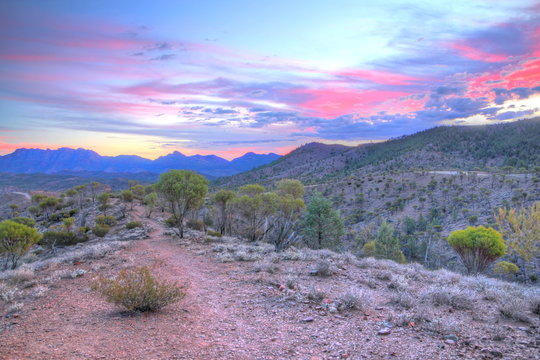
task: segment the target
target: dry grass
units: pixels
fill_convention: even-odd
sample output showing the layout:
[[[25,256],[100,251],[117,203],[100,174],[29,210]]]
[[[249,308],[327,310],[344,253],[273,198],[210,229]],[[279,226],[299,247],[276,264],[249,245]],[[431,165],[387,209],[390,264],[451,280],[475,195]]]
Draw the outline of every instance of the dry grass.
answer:
[[[357,310],[364,311],[371,307],[373,300],[372,292],[368,290],[362,289],[356,287],[352,287],[342,294],[338,296],[336,302],[340,311],[351,310]]]

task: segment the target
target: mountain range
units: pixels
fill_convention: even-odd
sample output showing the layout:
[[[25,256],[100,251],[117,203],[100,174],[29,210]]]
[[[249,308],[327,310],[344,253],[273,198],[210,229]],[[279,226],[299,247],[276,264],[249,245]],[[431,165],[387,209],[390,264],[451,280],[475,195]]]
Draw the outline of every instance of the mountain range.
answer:
[[[147,173],[160,173],[172,169],[182,169],[196,171],[211,178],[231,175],[250,170],[259,166],[267,164],[281,157],[275,153],[263,154],[256,154],[251,152],[230,161],[214,155],[199,155],[187,156],[177,151],[162,157],[152,160],[133,155],[107,156],[102,156],[92,150],[82,149],[61,148],[56,150],[28,149],[22,148],[11,153],[0,157],[0,171],[9,173],[24,174],[40,173],[47,174],[67,173],[72,174],[93,172],[126,174]]]

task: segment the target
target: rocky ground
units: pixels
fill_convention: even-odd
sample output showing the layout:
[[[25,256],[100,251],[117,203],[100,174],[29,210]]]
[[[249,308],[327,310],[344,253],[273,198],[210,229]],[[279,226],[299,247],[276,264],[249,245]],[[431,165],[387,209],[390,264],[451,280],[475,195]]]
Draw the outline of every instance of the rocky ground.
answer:
[[[147,223],[150,232],[121,250],[104,252],[102,257],[84,257],[45,266],[26,279],[22,276],[4,280],[17,281],[28,287],[24,306],[0,305],[0,313],[7,313],[0,321],[0,359],[395,359],[489,359],[493,358],[524,359],[540,358],[539,316],[529,310],[539,291],[484,278],[467,278],[447,271],[429,272],[416,265],[402,265],[322,251],[294,250],[277,255],[266,245],[245,245],[230,239],[209,238],[200,233],[190,233],[190,238],[180,241],[157,220],[143,218],[143,208],[136,207],[133,218]],[[99,274],[112,275],[122,268],[148,264],[160,278],[175,281],[185,287],[186,295],[182,300],[156,313],[126,314],[90,290],[91,279]],[[511,301],[514,313],[503,306]],[[35,288],[46,287],[38,297]]]

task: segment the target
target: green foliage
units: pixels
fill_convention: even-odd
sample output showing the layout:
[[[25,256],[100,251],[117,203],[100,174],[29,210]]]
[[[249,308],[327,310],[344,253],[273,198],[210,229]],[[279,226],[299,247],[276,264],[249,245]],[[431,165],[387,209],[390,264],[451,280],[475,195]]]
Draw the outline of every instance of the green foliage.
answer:
[[[96,236],[100,237],[104,237],[110,230],[110,226],[105,224],[96,224],[92,229],[92,231]]]
[[[305,243],[309,246],[316,249],[329,248],[335,248],[339,246],[341,242],[341,237],[344,233],[343,226],[343,222],[338,212],[333,209],[331,201],[323,197],[318,193],[314,193],[308,205],[302,221],[302,233]]]
[[[220,234],[224,234],[229,225],[230,221],[229,220],[231,216],[231,204],[236,196],[236,192],[229,190],[221,190],[212,195],[211,200],[217,206],[218,215],[217,228]]]
[[[70,246],[79,243],[87,241],[88,237],[83,233],[79,235],[72,232],[64,231],[47,231],[43,233],[43,237],[39,242],[39,244],[47,247],[54,250],[57,247]]]
[[[142,267],[138,268],[121,270],[115,278],[109,279],[102,276],[95,280],[92,284],[92,289],[103,295],[109,302],[122,306],[129,311],[138,311],[143,312],[152,311],[156,311],[168,305],[180,300],[185,294],[176,283],[170,283],[157,280],[151,273],[148,267]]]
[[[139,199],[140,201],[145,195],[145,188],[143,185],[139,184],[134,186],[133,187],[131,190],[135,198]]]
[[[202,204],[205,197],[208,191],[208,181],[202,176],[192,171],[180,170],[171,170],[160,175],[160,179],[156,186],[157,190],[169,204],[173,215],[176,221],[176,225],[180,233],[182,239],[184,235],[184,219],[188,212],[198,209]]]
[[[259,185],[247,185],[239,189],[241,195],[233,200],[233,205],[239,221],[241,234],[251,241],[256,241],[264,236],[263,227],[266,219],[276,212],[277,207],[278,197],[275,193],[264,193],[265,189]]]
[[[97,199],[99,203],[99,210],[104,212],[103,213],[105,216],[106,214],[106,210],[110,207],[109,202],[109,200],[111,196],[111,194],[107,192],[106,192],[99,194],[97,197]]]
[[[406,263],[405,257],[400,248],[400,243],[398,238],[394,236],[394,228],[390,224],[385,221],[380,225],[375,242],[375,256],[379,258],[388,259],[392,260],[399,263]]]
[[[219,232],[211,230],[208,230],[207,233],[208,235],[216,237],[222,237],[222,234]]]
[[[364,244],[364,245],[362,248],[362,252],[365,256],[370,257],[374,257],[376,254],[376,249],[375,240],[373,240]]]
[[[126,224],[126,229],[130,230],[135,228],[139,228],[143,227],[143,226],[142,222],[138,221],[133,221]]]
[[[36,221],[32,219],[24,217],[16,217],[11,220],[17,223],[25,225],[29,227],[34,227],[36,223]]]
[[[66,230],[66,231],[70,232],[73,225],[75,221],[75,218],[71,217],[70,217],[63,219],[63,224]]]
[[[143,201],[143,203],[146,207],[146,216],[149,218],[151,215],[157,204],[158,200],[157,195],[155,192],[151,192],[144,196]]]
[[[32,206],[27,209],[30,214],[35,217],[38,217],[40,215],[41,211],[41,209],[37,206]]]
[[[295,199],[299,199],[303,197],[304,193],[304,187],[303,183],[298,180],[292,179],[283,179],[278,181],[276,185],[278,195],[283,196],[289,196]]]
[[[59,207],[61,203],[59,198],[53,197],[46,197],[39,203],[39,207],[43,210],[44,210],[47,217],[48,217],[51,211]]]
[[[510,262],[504,261],[500,261],[494,265],[494,272],[501,275],[511,275],[516,274],[519,270],[518,266],[515,264]]]
[[[4,269],[12,269],[16,268],[18,261],[23,255],[27,253],[31,246],[35,244],[40,240],[41,236],[36,229],[10,220],[6,220],[0,223],[0,254],[4,255],[5,259],[4,265]]]
[[[200,220],[193,220],[193,219],[186,222],[186,226],[191,229],[195,230],[202,231],[204,230],[205,226],[204,222]]]
[[[115,226],[117,224],[117,220],[112,216],[107,216],[101,215],[103,216],[97,216],[94,221],[95,221],[96,224],[101,225]]]
[[[462,261],[469,273],[477,273],[482,272],[494,261],[506,253],[506,248],[501,234],[492,228],[488,228],[481,226],[476,227],[469,227],[463,230],[459,230],[452,232],[448,238],[448,242],[460,256]]]

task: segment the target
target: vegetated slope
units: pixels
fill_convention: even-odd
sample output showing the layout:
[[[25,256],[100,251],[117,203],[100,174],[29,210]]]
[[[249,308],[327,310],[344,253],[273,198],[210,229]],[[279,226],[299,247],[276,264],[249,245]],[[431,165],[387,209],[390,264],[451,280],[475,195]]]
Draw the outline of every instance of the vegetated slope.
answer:
[[[418,169],[435,170],[486,170],[508,166],[520,169],[532,169],[540,164],[540,118],[493,125],[471,126],[441,126],[410,135],[380,143],[370,144],[353,147],[315,143],[304,145],[270,164],[242,174],[220,179],[215,182],[216,186],[234,187],[253,182],[267,184],[281,178],[297,178],[308,184],[315,184],[337,179],[362,171],[405,171]]]
[[[0,156],[0,170],[4,172],[29,174],[34,173],[42,173],[53,174],[71,172],[136,173],[150,172],[158,174],[171,169],[183,169],[196,171],[212,177],[230,175],[266,164],[278,158],[278,154],[260,154],[248,153],[236,159],[229,161],[214,155],[203,156],[199,155],[187,156],[176,151],[170,154],[154,160],[146,159],[138,156],[124,155],[112,157],[108,156],[101,156],[92,150],[80,149],[61,148],[57,150],[25,149],[19,149],[12,153],[4,156]]]

